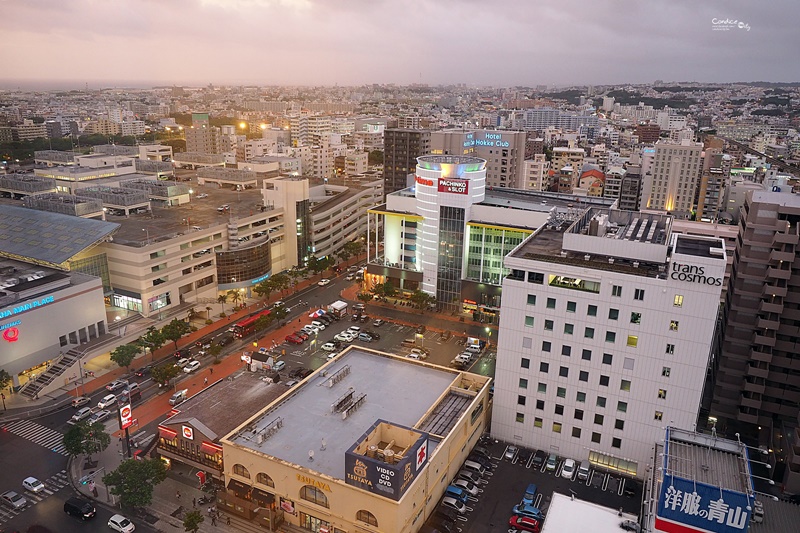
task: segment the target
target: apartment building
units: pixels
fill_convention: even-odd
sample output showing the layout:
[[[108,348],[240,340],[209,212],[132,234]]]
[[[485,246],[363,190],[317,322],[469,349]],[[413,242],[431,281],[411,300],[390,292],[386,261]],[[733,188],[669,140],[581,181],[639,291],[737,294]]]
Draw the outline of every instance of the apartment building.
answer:
[[[653,443],[662,438],[664,425],[695,428],[709,361],[726,261],[725,246],[721,239],[677,234],[671,231],[672,216],[591,207],[568,212],[566,218],[554,217],[504,258],[510,273],[503,281],[503,310],[500,323],[492,428],[494,438],[532,448],[551,450],[562,456],[589,460],[599,468],[642,478],[651,458]]]
[[[193,126],[184,130],[185,138],[187,147],[186,151],[190,153],[205,154],[220,154],[223,152],[222,141],[222,134],[220,128],[202,125]]]
[[[660,210],[670,212],[690,213],[695,207],[695,200],[701,172],[702,143],[697,143],[686,141],[678,144],[660,141],[655,146],[655,151],[652,169],[652,177],[643,183],[641,204],[642,209]]]
[[[384,131],[384,189],[387,194],[406,188],[409,174],[414,174],[418,157],[430,153],[431,145],[431,134],[429,130],[395,128],[389,128]]]
[[[574,188],[578,186],[580,175],[583,167],[585,155],[584,150],[580,148],[566,147],[554,147],[551,163],[551,167],[554,171],[558,172],[566,167],[570,167],[571,173],[571,187],[568,191],[563,186],[558,189],[562,192],[569,192]]]
[[[549,191],[551,187],[550,176],[550,163],[542,153],[534,154],[531,159],[526,159],[523,163],[522,179],[518,188],[525,190]]]
[[[526,142],[526,132],[498,130],[443,130],[431,132],[431,154],[438,155],[473,155],[486,160],[486,184],[491,187],[508,188],[522,188]]]

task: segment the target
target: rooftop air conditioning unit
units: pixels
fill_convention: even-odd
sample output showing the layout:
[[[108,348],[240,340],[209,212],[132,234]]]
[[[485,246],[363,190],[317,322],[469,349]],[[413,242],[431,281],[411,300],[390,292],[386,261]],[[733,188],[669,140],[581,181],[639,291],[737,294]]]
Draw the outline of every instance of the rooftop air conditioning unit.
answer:
[[[588,261],[591,259],[591,255],[587,254],[585,256],[584,254],[584,258],[587,262]]]

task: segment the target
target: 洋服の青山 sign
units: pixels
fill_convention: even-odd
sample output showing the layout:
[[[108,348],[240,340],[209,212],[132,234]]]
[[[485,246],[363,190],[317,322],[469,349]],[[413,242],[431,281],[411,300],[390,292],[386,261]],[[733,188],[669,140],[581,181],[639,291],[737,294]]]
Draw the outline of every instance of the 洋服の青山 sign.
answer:
[[[705,267],[678,263],[673,261],[670,275],[670,279],[678,281],[682,281],[713,286],[721,286],[723,280],[720,278],[707,276],[705,273]]]
[[[438,181],[438,191],[443,192],[457,194],[468,194],[468,180],[458,180],[452,179],[440,178]]]

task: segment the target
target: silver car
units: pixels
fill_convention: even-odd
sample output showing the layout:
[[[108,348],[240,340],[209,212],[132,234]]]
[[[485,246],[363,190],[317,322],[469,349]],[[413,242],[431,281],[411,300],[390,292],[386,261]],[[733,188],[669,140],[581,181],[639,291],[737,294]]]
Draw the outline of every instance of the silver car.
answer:
[[[0,494],[0,500],[6,505],[14,509],[19,509],[24,507],[27,503],[27,501],[24,497],[13,491],[8,491]]]

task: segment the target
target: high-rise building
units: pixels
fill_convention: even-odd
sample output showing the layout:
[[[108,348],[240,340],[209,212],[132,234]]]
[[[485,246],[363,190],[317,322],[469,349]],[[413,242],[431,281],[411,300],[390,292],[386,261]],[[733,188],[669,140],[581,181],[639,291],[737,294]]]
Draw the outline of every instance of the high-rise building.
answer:
[[[636,134],[640,143],[645,144],[655,144],[659,139],[661,128],[657,124],[649,123],[647,124],[640,124],[636,126],[635,131]]]
[[[550,165],[544,154],[539,153],[524,161],[523,166],[522,178],[517,188],[525,190],[549,191],[551,186],[550,179]]]
[[[559,187],[559,192],[563,192],[570,193],[571,189],[577,187],[584,162],[585,155],[584,150],[580,148],[564,147],[555,147],[553,150],[553,156],[551,162],[551,167],[554,171],[558,172],[562,171],[565,167],[569,167],[571,171],[572,181],[571,185],[565,183]]]
[[[486,182],[488,186],[504,188],[522,188],[524,167],[523,163],[526,146],[526,132],[495,130],[443,130],[431,132],[431,153],[438,155],[473,155],[487,160],[486,173]]]
[[[406,188],[408,175],[413,174],[416,168],[417,157],[430,153],[431,143],[431,132],[427,130],[392,128],[384,130],[384,179],[385,185],[384,190],[386,194]]]
[[[724,242],[719,238],[672,234],[670,215],[650,214],[597,207],[575,208],[565,217],[553,217],[504,259],[510,274],[504,278],[491,436],[504,441],[545,450],[556,450],[560,456],[591,460],[597,465],[636,477],[643,477],[655,442],[662,438],[665,424],[695,428],[711,352],[726,261]]]
[[[643,209],[662,210],[673,212],[691,212],[695,206],[695,197],[699,181],[702,144],[687,141],[677,144],[660,141],[655,146],[655,154],[652,170],[652,179],[647,188],[643,188],[641,205]]]
[[[184,130],[187,152],[203,154],[219,154],[223,152],[222,139],[222,135],[219,127],[201,126],[193,126]]]
[[[716,220],[724,207],[725,192],[730,179],[731,157],[726,154],[722,154],[720,150],[711,148],[704,151],[701,176],[698,190],[697,213],[696,219],[711,221]]]
[[[749,426],[755,436],[760,426],[767,428],[783,422],[796,425],[800,408],[800,376],[798,372],[797,321],[800,316],[800,305],[794,296],[800,289],[796,274],[800,264],[798,257],[800,218],[800,196],[777,192],[749,191],[739,219],[739,233],[725,309],[725,331],[716,374],[715,388],[711,411],[714,416],[727,418]],[[800,468],[796,464],[787,469],[800,477]]]
[[[302,114],[290,117],[291,144],[295,146],[299,144],[312,145],[319,144],[322,138],[332,133],[331,117],[327,116],[313,115]]]

